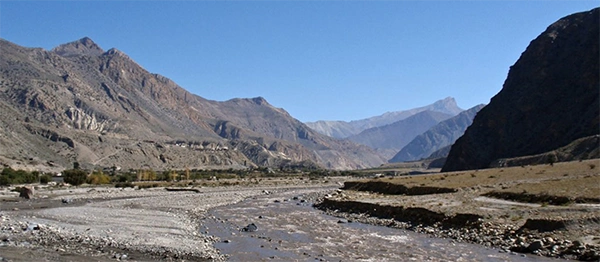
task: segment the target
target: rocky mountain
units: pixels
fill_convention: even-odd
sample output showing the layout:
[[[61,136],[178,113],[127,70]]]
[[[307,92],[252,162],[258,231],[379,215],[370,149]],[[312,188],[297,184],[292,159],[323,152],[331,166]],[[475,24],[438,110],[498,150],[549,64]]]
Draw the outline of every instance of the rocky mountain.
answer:
[[[118,166],[124,168],[182,169],[239,168],[258,166],[281,167],[323,167],[335,169],[353,169],[380,165],[385,160],[367,147],[321,135],[292,117],[283,109],[273,107],[264,98],[237,99],[221,102],[208,100],[188,92],[166,77],[148,72],[125,54],[115,48],[105,51],[87,37],[58,47],[49,51],[38,48],[25,48],[4,40],[0,40],[0,136],[0,163],[7,166],[41,169],[61,169],[71,167],[73,162],[78,162],[85,168],[96,168]]]
[[[476,116],[473,123],[452,147],[442,171],[450,171],[487,168],[497,159],[539,154],[565,146],[577,139],[598,134],[600,125],[600,62],[599,58],[600,20],[600,9],[596,8],[590,11],[573,14],[563,18],[552,24],[540,35],[531,42],[515,64],[511,67],[502,89]]]
[[[435,111],[431,111],[427,110],[416,114],[405,119],[384,126],[367,129],[359,134],[350,137],[347,139],[379,150],[379,152],[391,158],[393,155],[405,146],[418,135],[426,131],[440,122],[452,117],[452,115]]]
[[[505,158],[496,160],[492,162],[491,167],[503,167],[518,166],[531,165],[550,164],[556,162],[574,161],[575,160],[600,158],[600,135],[595,135],[578,139],[563,147],[543,153],[534,155],[523,156],[512,158]]]
[[[425,132],[419,135],[399,151],[389,162],[401,162],[417,160],[424,158],[426,158],[436,151],[453,144],[459,137],[463,135],[468,126],[470,126],[475,116],[485,105],[481,104],[464,111],[457,115],[441,122]]]
[[[381,115],[369,118],[347,122],[345,121],[325,121],[307,122],[306,125],[318,132],[336,138],[345,138],[356,135],[365,130],[371,128],[384,126],[407,118],[423,111],[433,111],[448,114],[453,116],[463,111],[463,109],[459,108],[454,98],[448,96],[447,98],[437,101],[430,105],[425,106],[412,109],[385,113]]]

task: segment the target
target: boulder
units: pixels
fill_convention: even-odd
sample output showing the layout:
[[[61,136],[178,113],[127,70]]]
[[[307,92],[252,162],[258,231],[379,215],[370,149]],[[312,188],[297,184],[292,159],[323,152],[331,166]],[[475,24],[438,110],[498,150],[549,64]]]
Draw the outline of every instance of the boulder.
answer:
[[[539,250],[543,247],[543,242],[539,240],[537,240],[533,242],[526,248],[530,251],[533,252]]]
[[[252,223],[243,228],[242,229],[241,231],[246,232],[253,232],[257,231],[258,228],[257,227],[254,223]]]
[[[21,187],[19,193],[20,191],[20,195],[19,196],[26,199],[32,199],[34,196],[34,188],[31,186],[23,186],[25,187]]]

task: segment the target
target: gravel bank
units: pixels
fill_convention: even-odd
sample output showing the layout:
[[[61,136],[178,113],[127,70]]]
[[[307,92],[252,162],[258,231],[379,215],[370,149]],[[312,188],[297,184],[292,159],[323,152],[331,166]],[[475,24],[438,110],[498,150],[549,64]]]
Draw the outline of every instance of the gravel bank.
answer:
[[[480,194],[472,194],[463,191],[451,194],[436,194],[417,196],[385,196],[363,192],[339,190],[317,202],[316,206],[331,215],[362,223],[410,230],[440,238],[448,238],[458,242],[472,243],[497,248],[502,252],[511,252],[524,253],[542,256],[589,261],[600,261],[600,247],[599,243],[600,222],[597,218],[600,213],[600,206],[592,205],[569,207],[542,207],[538,205],[527,205],[505,201],[469,201],[469,197],[476,197]],[[550,225],[552,221],[566,221],[563,228],[549,230],[557,225]],[[538,231],[526,228],[539,227]],[[457,214],[457,210],[465,213]]]
[[[199,233],[200,222],[209,209],[239,202],[250,197],[262,195],[267,191],[330,186],[339,184],[332,182],[319,182],[291,181],[285,185],[247,186],[214,187],[200,188],[198,192],[182,191],[168,191],[163,188],[156,188],[140,190],[130,189],[98,188],[45,189],[37,190],[35,200],[21,200],[4,191],[0,217],[0,260],[17,261],[30,261],[32,257],[39,261],[105,261],[117,259],[124,260],[149,261],[161,260],[222,261],[226,259],[213,246],[219,239],[211,235]]]

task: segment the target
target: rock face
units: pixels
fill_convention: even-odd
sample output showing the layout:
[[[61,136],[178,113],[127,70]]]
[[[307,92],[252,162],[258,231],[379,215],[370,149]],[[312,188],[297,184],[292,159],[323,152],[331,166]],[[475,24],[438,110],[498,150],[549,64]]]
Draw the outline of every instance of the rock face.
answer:
[[[453,116],[451,115],[435,111],[423,111],[405,119],[388,125],[368,129],[356,135],[349,137],[348,139],[357,143],[363,144],[375,149],[384,149],[391,150],[390,158],[418,135],[421,134],[442,121],[443,121]]]
[[[325,121],[307,122],[306,125],[319,133],[336,138],[345,138],[356,135],[365,130],[370,128],[381,127],[407,118],[423,111],[433,111],[448,114],[453,116],[463,111],[464,110],[457,106],[455,99],[451,97],[447,97],[432,104],[425,106],[402,111],[388,112],[384,114],[364,119],[347,122],[345,121]]]
[[[493,167],[500,167],[519,166],[547,164],[557,162],[574,161],[576,160],[600,158],[600,134],[592,136],[581,138],[574,141],[566,146],[554,150],[539,154],[512,158],[505,158],[494,161],[490,166]]]
[[[453,146],[442,171],[451,171],[486,168],[496,159],[538,154],[562,147],[579,138],[599,134],[600,121],[599,84],[600,79],[599,56],[599,8],[590,11],[573,14],[561,19],[548,27],[543,33],[530,43],[526,50],[511,68],[501,91],[491,99],[490,103],[478,113],[472,124]]]
[[[441,122],[425,132],[419,135],[399,151],[389,162],[401,162],[417,160],[424,158],[426,158],[436,151],[454,143],[461,135],[463,135],[468,126],[470,126],[476,114],[485,105],[481,104],[462,112],[456,116]]]
[[[0,38],[0,163],[18,168],[26,167],[46,171],[59,172],[77,162],[81,163],[83,168],[97,168],[117,166],[126,169],[183,169],[240,168],[261,166],[272,167],[351,169],[378,166],[386,160],[367,147],[321,135],[288,114],[285,110],[273,107],[264,98],[237,99],[221,102],[208,100],[188,92],[166,77],[148,72],[124,53],[114,48],[104,51],[88,37],[56,47],[50,51],[37,48],[24,48]]]

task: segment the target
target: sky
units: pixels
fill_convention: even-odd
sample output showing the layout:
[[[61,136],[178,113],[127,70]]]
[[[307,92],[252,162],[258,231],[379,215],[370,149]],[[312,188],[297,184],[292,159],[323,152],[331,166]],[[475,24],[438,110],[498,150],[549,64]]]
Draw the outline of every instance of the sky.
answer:
[[[234,98],[264,97],[271,105],[284,109],[300,121],[333,120],[350,121],[426,105],[449,96],[454,97],[462,109],[489,102],[501,89],[509,70],[532,40],[558,19],[570,14],[589,10],[600,5],[598,1],[489,1],[272,1],[13,1],[1,0],[0,5],[0,37],[22,46],[50,49],[61,44],[74,41],[87,36],[105,50],[118,48],[147,70],[168,77],[190,92],[208,99],[222,101]]]

